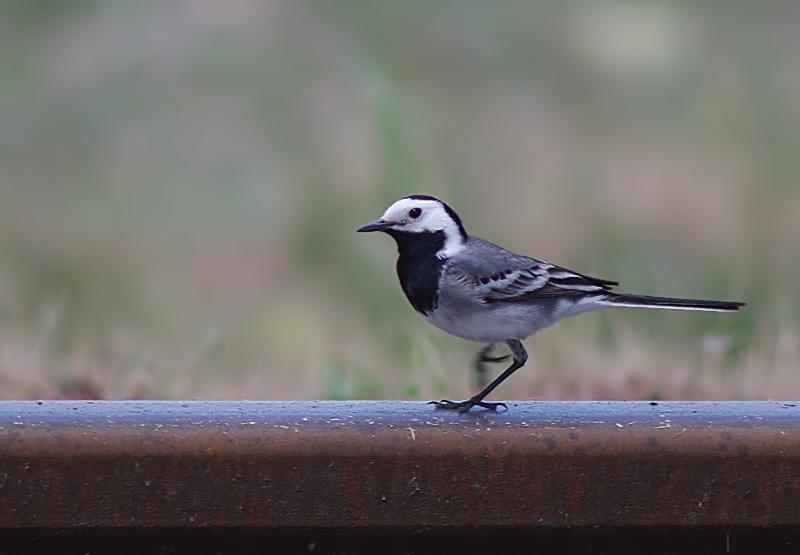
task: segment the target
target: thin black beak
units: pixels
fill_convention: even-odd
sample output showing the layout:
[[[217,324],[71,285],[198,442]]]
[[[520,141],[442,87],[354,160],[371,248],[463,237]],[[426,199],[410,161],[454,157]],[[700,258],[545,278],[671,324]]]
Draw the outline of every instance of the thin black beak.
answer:
[[[360,227],[355,231],[360,232],[370,232],[381,231],[391,227],[392,223],[385,221],[381,219],[377,219]]]

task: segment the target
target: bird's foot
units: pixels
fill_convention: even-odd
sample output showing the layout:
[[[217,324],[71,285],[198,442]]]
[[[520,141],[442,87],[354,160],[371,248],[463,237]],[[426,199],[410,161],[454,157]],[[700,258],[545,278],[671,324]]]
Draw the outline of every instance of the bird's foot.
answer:
[[[506,403],[499,402],[494,402],[478,401],[471,399],[461,401],[453,401],[449,400],[431,401],[427,404],[431,404],[435,405],[436,409],[455,410],[461,413],[465,413],[475,406],[481,407],[491,411],[495,411],[500,407],[507,411]]]

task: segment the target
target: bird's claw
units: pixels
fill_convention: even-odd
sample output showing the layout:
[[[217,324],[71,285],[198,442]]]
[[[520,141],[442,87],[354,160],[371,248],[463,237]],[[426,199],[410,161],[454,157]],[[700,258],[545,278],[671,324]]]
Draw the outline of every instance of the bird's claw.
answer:
[[[470,400],[458,401],[445,400],[435,401],[431,401],[427,404],[433,404],[437,409],[452,410],[456,410],[461,413],[465,413],[475,406],[481,407],[491,411],[495,411],[500,407],[507,411],[507,404],[500,402],[495,402],[477,401],[469,399]]]

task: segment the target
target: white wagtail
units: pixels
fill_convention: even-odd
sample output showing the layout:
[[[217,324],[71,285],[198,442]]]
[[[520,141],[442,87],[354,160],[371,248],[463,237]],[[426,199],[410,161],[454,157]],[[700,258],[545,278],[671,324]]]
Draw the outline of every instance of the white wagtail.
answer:
[[[588,276],[539,260],[515,253],[467,233],[458,215],[444,202],[428,195],[410,195],[395,202],[377,219],[359,228],[359,232],[383,231],[395,239],[398,249],[397,271],[401,287],[414,309],[434,325],[455,336],[488,344],[479,352],[476,362],[479,368],[485,362],[501,362],[509,357],[489,357],[493,343],[504,342],[510,349],[513,360],[510,366],[472,398],[462,401],[431,401],[437,408],[467,411],[474,406],[495,410],[505,403],[485,402],[484,398],[515,371],[525,364],[527,356],[522,340],[566,317],[606,307],[626,307],[725,312],[737,310],[746,303],[658,297],[612,292],[618,282]]]

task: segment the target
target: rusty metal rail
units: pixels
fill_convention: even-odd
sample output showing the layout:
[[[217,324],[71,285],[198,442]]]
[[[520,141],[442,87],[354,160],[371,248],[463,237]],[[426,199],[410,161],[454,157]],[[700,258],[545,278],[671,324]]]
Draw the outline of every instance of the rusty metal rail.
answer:
[[[459,530],[554,534],[561,530],[712,530],[771,528],[785,534],[800,526],[800,407],[791,402],[512,402],[507,412],[458,414],[440,411],[419,402],[42,402],[0,402],[0,530],[23,536],[47,530],[142,530],[279,531],[283,534],[354,531],[403,535],[410,530],[435,533]]]

